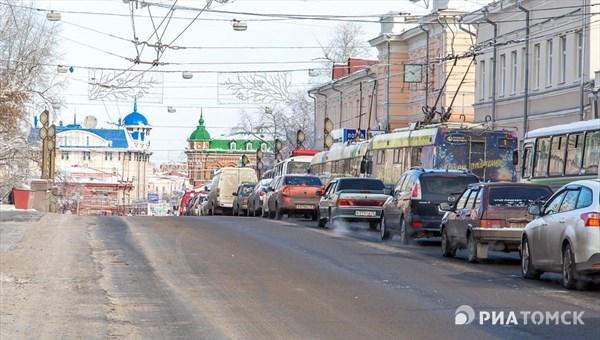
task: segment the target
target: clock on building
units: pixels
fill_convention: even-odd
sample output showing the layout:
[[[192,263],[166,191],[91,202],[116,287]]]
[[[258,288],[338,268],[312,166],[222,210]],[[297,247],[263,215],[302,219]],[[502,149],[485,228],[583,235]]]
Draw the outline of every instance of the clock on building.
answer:
[[[421,83],[422,81],[422,65],[420,64],[404,64],[404,82],[407,83]]]

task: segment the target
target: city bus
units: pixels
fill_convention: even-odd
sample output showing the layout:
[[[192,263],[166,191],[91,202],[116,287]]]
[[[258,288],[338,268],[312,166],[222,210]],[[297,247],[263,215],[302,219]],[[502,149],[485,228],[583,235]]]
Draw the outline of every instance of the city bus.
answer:
[[[396,129],[391,133],[378,135],[367,141],[316,154],[311,163],[310,173],[330,179],[342,176],[361,176],[379,178],[387,185],[394,185],[403,172],[413,167],[420,167],[429,169],[468,170],[475,174],[483,181],[517,181],[516,165],[518,161],[516,148],[518,144],[515,132],[507,129],[493,130],[481,125],[461,123],[444,123],[415,128]]]
[[[306,174],[314,155],[320,152],[322,150],[300,150],[296,149],[292,151],[291,155],[287,158],[277,163],[273,168],[268,170],[263,173],[261,177],[262,179],[273,178],[277,176],[281,176],[287,174]]]
[[[565,184],[575,180],[595,178],[599,178],[598,166],[600,162],[600,119],[581,121],[542,128],[529,131],[524,135],[523,150],[520,175],[521,181],[525,182],[548,185],[555,190]]]

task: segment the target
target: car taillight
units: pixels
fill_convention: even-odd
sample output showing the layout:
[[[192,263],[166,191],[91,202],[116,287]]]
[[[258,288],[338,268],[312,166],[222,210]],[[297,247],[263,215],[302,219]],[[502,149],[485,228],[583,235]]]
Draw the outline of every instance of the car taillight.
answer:
[[[507,225],[506,224],[505,220],[481,219],[483,220],[480,220],[480,227],[483,228],[503,228]]]
[[[259,193],[259,197],[263,197],[265,194],[265,192],[261,191]]]
[[[344,199],[338,199],[337,202],[337,206],[354,206],[356,202],[354,201],[356,200]]]
[[[600,227],[600,213],[594,212],[590,213],[586,213],[581,215],[581,219],[584,221],[584,225],[587,227]]]
[[[242,204],[247,204],[248,200],[249,199],[245,198],[242,200]]]
[[[220,194],[220,188],[217,188],[216,193],[219,194]]]
[[[420,183],[418,182],[416,183],[415,183],[412,190],[411,197],[413,199],[421,199],[422,195],[421,194],[421,190]]]
[[[381,201],[377,201],[377,206],[383,206],[386,201],[384,200],[379,200]]]
[[[423,226],[423,222],[417,221],[412,221],[412,226],[415,228],[422,228]]]
[[[282,189],[282,196],[285,197],[289,197],[290,195],[290,189],[287,187],[286,187]]]

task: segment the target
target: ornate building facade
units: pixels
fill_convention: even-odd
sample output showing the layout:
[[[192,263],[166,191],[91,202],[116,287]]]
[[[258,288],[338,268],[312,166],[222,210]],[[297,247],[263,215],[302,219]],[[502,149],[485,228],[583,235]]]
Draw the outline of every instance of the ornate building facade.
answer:
[[[256,167],[256,153],[260,148],[264,152],[271,150],[272,141],[270,137],[258,133],[240,132],[212,139],[210,134],[206,129],[202,111],[201,113],[197,128],[192,133],[188,139],[188,146],[185,151],[187,159],[187,170],[189,182],[195,187],[199,187],[210,181],[215,171],[224,167],[237,167],[241,166]]]

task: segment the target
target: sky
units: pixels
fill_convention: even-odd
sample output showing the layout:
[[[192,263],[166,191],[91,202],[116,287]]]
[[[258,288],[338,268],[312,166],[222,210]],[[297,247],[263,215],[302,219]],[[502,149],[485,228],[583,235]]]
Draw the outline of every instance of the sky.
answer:
[[[428,12],[422,0],[414,4],[407,0],[374,1],[370,0],[246,0],[212,1],[208,10],[201,11],[207,4],[206,0],[181,0],[177,1],[149,0],[152,5],[142,7],[139,2],[124,0],[55,0],[36,2],[34,7],[44,10],[37,12],[45,16],[49,9],[61,13],[61,20],[54,24],[61,25],[58,50],[62,53],[56,64],[72,67],[73,72],[59,73],[70,85],[60,92],[61,104],[54,114],[65,124],[83,122],[86,116],[92,115],[97,118],[98,128],[112,128],[133,109],[133,96],[139,93],[138,112],[142,113],[153,127],[151,135],[151,162],[157,166],[162,163],[184,161],[186,140],[196,127],[202,110],[207,128],[213,138],[228,133],[238,123],[241,111],[256,113],[269,104],[244,101],[236,98],[219,84],[240,72],[285,71],[294,88],[305,90],[311,87],[308,70],[319,66],[318,58],[323,57],[319,45],[328,43],[333,27],[341,22],[337,16],[360,16],[352,19],[362,21],[365,41],[377,37],[380,31],[379,17],[390,12],[408,12],[412,14],[423,14]],[[125,77],[129,77],[131,85],[141,79],[135,88],[109,92],[104,87],[88,85],[94,83],[117,85]],[[132,43],[135,35],[139,41],[157,44],[153,26],[158,27],[161,42],[168,46],[161,55],[152,47]],[[232,25],[233,19],[246,22],[248,27],[246,31],[234,31]],[[320,15],[320,20],[299,19],[303,15]],[[170,20],[164,18],[172,5],[177,6]],[[192,74],[192,79],[183,79],[184,70]],[[377,59],[376,50],[372,49],[371,59]],[[141,61],[138,65],[133,62],[137,57]],[[152,66],[157,57],[159,64]],[[133,7],[133,18],[129,7]]]

